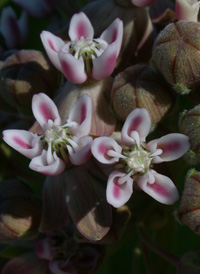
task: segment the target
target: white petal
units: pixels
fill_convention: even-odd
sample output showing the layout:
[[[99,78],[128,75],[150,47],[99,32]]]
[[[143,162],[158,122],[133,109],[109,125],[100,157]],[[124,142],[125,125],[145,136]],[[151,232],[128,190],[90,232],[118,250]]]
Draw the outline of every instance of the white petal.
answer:
[[[10,146],[22,154],[30,159],[40,154],[42,150],[42,144],[40,140],[40,137],[28,131],[22,130],[15,130],[9,129],[11,130],[4,130],[3,133],[3,140]]]
[[[47,95],[43,93],[39,93],[34,95],[32,101],[32,110],[34,115],[36,119],[44,130],[46,130],[48,127],[48,121],[50,120],[56,125],[60,125],[61,121],[60,116],[58,112],[58,110],[55,104]]]
[[[117,208],[125,204],[130,198],[133,192],[133,179],[130,177],[125,173],[123,173],[117,170],[114,170],[110,175],[108,179],[108,181],[106,193],[107,200],[112,206]],[[123,177],[126,177],[126,181],[124,183],[118,182],[121,179],[123,179]]]
[[[179,199],[179,195],[176,187],[172,181],[171,179],[166,176],[159,174],[152,170],[146,174],[142,176],[137,176],[136,181],[139,187],[145,192],[159,202],[165,204],[169,204],[169,205],[173,204]],[[152,179],[152,174],[154,178],[154,180],[152,180]]]
[[[57,157],[56,153],[54,152],[52,156],[53,158],[53,162],[50,164],[48,164],[47,159],[49,156],[46,150],[43,150],[41,155],[34,158],[32,160],[29,165],[30,168],[35,171],[45,175],[48,176],[55,176],[63,172],[65,168],[65,164],[64,161]]]
[[[84,63],[81,59],[77,59],[72,55],[67,52],[65,52],[66,47],[65,47],[60,51],[59,51],[58,55],[60,62],[61,66],[61,70],[65,76],[70,82],[79,84],[85,82],[87,78],[87,75],[85,71]]]
[[[153,153],[157,150],[161,148],[162,152],[159,156],[155,156],[153,160],[153,163],[157,163],[165,161],[172,161],[177,159],[181,157],[189,150],[190,146],[190,144],[188,136],[181,134],[177,133],[173,133],[164,136],[158,139],[151,141],[147,144],[147,148]]]
[[[117,57],[120,51],[122,42],[123,34],[123,25],[122,21],[118,18],[116,18],[108,28],[101,34],[100,39],[104,40],[109,44],[115,43],[117,48]]]
[[[63,40],[62,39],[47,31],[42,31],[42,32],[40,35],[43,45],[49,58],[54,65],[58,70],[62,71],[59,59],[58,57],[58,53],[62,48],[65,44]]]
[[[120,155],[118,156],[113,157],[108,155],[108,151],[113,151],[119,153],[117,154],[121,154],[122,148],[115,140],[110,137],[97,137],[93,142],[92,148],[91,148],[93,156],[100,162],[106,164],[112,164],[118,162],[119,160]]]
[[[92,115],[92,105],[90,96],[89,96],[86,94],[84,94],[78,99],[71,109],[69,113],[69,117],[67,121],[68,123],[72,122],[72,126],[69,125],[69,127],[71,131],[75,136],[80,137],[90,134]],[[73,125],[73,122],[75,122],[75,125]]]
[[[176,9],[175,7],[176,12],[176,16],[178,20],[186,20],[191,21],[198,22],[198,16],[200,4],[200,2],[196,0],[176,0]]]
[[[118,51],[116,43],[112,43],[112,44],[108,46],[104,52],[98,57],[93,60],[93,63],[92,76],[94,79],[99,80],[103,79],[111,75],[115,67],[117,56],[117,51]]]
[[[140,142],[144,142],[150,130],[151,124],[151,120],[147,110],[143,108],[136,108],[129,114],[123,126],[121,134],[122,140],[123,143],[127,145],[135,144],[138,141],[133,138],[134,134],[133,132],[135,131],[137,132],[139,136]]]
[[[69,36],[72,41],[76,40],[76,39],[80,40],[81,36],[82,37],[86,38],[89,37],[93,38],[94,32],[93,28],[90,21],[86,15],[82,12],[79,13],[75,14],[74,14],[70,22],[69,31]]]
[[[92,153],[91,152],[91,148],[93,140],[92,137],[88,136],[84,136],[78,140],[78,148],[77,148],[74,150],[68,150],[69,152],[69,156],[70,162],[74,165],[80,165],[86,162],[90,157]]]

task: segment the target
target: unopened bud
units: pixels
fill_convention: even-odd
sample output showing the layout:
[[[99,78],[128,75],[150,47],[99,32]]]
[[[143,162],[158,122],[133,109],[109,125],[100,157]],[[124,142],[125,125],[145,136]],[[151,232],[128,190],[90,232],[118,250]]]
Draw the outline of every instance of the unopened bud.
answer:
[[[196,164],[200,163],[200,105],[198,105],[192,109],[188,111],[184,111],[181,116],[180,119],[179,125],[180,129],[180,132],[188,136],[190,140],[191,146],[190,150],[189,150],[185,156],[185,159],[191,164]]]
[[[200,235],[200,173],[193,169],[191,169],[188,173],[184,187],[179,208],[178,207],[177,215],[180,222],[186,225],[192,229],[196,234]]]
[[[172,105],[172,97],[171,93],[160,80],[156,74],[147,66],[143,65],[137,65],[128,68],[122,72],[118,74],[115,78],[112,89],[112,105],[115,112],[121,121],[125,121],[129,113],[136,108],[146,108],[150,115],[151,121],[154,126],[161,120],[170,109]]]
[[[44,56],[41,52],[33,50],[21,50],[16,53],[11,55],[5,60],[1,68],[0,75],[0,109],[4,111],[19,111],[25,114],[31,114],[31,106],[32,96],[36,93],[41,92],[46,93],[51,96],[55,90],[58,86],[59,82],[59,75],[56,70]]]
[[[28,186],[21,182],[16,180],[10,180],[8,181],[1,181],[0,184],[0,241],[10,241],[15,240],[20,238],[27,239],[32,238],[36,236],[40,220],[40,213],[41,209],[37,199],[33,198],[31,189]]]
[[[200,58],[199,54],[200,42],[200,24],[196,22],[184,21],[178,21],[178,22],[170,24],[159,34],[155,42],[153,49],[152,62],[170,84],[173,85],[174,90],[181,94],[187,94],[193,89],[200,85]]]

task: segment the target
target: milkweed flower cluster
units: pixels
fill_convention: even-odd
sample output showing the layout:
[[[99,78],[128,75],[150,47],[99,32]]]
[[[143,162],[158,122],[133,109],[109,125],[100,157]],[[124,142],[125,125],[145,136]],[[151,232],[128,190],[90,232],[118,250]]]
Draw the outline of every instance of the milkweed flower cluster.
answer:
[[[145,143],[146,137],[150,131],[151,121],[148,113],[146,109],[136,109],[128,115],[121,132],[121,145],[116,142],[112,137],[100,137],[94,140],[92,147],[92,152],[97,160],[104,164],[114,165],[114,171],[112,171],[108,179],[107,192],[106,192],[108,202],[115,207],[119,207],[126,203],[132,195],[133,189],[133,182],[135,181],[142,190],[160,202],[166,204],[173,204],[179,197],[177,190],[171,179],[156,172],[152,167],[153,164],[175,160],[184,155],[190,148],[189,138],[185,135],[176,133],[169,134],[158,139]]]
[[[87,16],[82,12],[79,13],[74,15],[73,16],[70,22],[69,31],[70,42],[66,43],[60,38],[47,31],[43,31],[41,34],[41,38],[46,51],[51,61],[55,66],[59,70],[63,73],[68,80],[74,83],[82,83],[86,81],[89,76],[91,76],[95,79],[100,80],[111,75],[115,67],[116,60],[119,54],[122,41],[123,29],[123,25],[121,20],[117,18],[101,35],[100,38],[94,39],[94,30]]]
[[[92,142],[92,137],[86,135],[89,135],[91,124],[91,98],[87,95],[83,95],[74,105],[70,111],[68,119],[64,125],[62,125],[58,110],[54,102],[45,94],[41,93],[33,96],[32,105],[33,114],[43,130],[43,135],[39,136],[31,132],[23,130],[7,130],[3,131],[3,138],[5,142],[25,156],[31,159],[29,167],[38,172],[49,176],[61,174],[65,168],[65,166],[69,164],[69,160],[74,165],[80,165],[87,161],[90,156],[90,150]]]

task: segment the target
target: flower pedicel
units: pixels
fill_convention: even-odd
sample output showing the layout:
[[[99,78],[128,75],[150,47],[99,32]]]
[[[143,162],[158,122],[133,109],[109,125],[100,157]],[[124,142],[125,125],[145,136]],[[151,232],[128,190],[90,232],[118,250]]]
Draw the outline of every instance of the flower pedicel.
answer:
[[[6,143],[25,156],[31,159],[29,167],[34,170],[45,175],[52,176],[62,173],[69,162],[74,165],[80,165],[87,161],[91,154],[92,137],[88,136],[91,126],[91,98],[86,94],[80,97],[78,101],[75,103],[70,111],[67,123],[61,126],[61,119],[56,106],[52,100],[44,93],[40,93],[33,96],[32,105],[33,114],[38,122],[41,126],[44,134],[40,136],[31,132],[23,130],[3,130],[3,138]]]
[[[114,171],[112,171],[108,179],[107,189],[106,193],[108,202],[115,207],[119,207],[126,203],[132,195],[133,189],[133,182],[135,181],[140,188],[159,202],[166,204],[173,204],[179,197],[177,190],[171,179],[158,173],[152,169],[152,165],[158,163],[175,160],[184,155],[190,147],[189,138],[185,135],[177,133],[173,133],[151,141],[146,144],[145,140],[150,130],[151,122],[147,109],[139,108],[132,111],[127,118],[122,129],[121,136],[122,145],[119,145],[112,137],[100,137],[95,139],[92,146],[92,152],[95,158],[100,162],[104,164],[114,165]]]

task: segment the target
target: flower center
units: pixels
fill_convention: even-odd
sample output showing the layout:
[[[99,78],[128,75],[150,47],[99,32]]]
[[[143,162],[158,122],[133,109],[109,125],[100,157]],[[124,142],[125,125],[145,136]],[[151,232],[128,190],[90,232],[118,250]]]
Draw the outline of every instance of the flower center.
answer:
[[[107,42],[101,39],[95,40],[89,37],[87,38],[82,37],[80,38],[82,39],[69,42],[69,51],[74,57],[78,59],[81,58],[83,59],[85,67],[87,74],[91,74],[92,66],[92,60],[95,58],[99,57],[104,51],[107,47],[108,46]]]
[[[61,158],[67,163],[69,162],[68,157],[68,151],[66,145],[70,145],[71,146],[67,139],[72,139],[73,136],[70,131],[68,127],[64,127],[53,125],[53,126],[46,130],[41,138],[42,143],[45,150],[48,150],[49,145],[51,145],[52,154],[55,150],[58,157]]]
[[[141,146],[139,147],[136,145],[134,145],[134,146],[130,148],[124,147],[122,151],[122,155],[123,155],[127,158],[122,158],[120,159],[119,164],[120,166],[117,165],[117,168],[122,168],[125,172],[129,173],[127,172],[133,171],[132,176],[140,174],[145,174],[148,170],[151,164],[152,159],[151,154],[150,152],[149,152]]]

